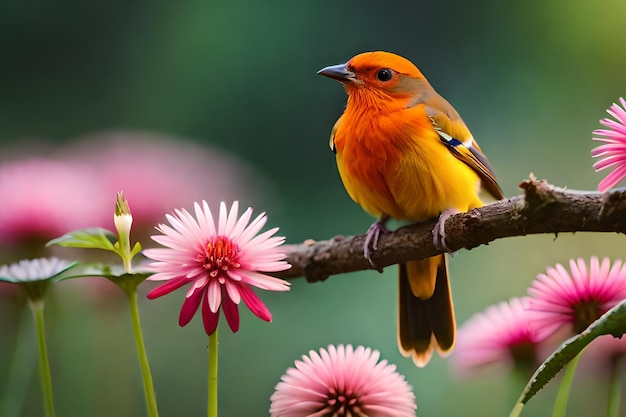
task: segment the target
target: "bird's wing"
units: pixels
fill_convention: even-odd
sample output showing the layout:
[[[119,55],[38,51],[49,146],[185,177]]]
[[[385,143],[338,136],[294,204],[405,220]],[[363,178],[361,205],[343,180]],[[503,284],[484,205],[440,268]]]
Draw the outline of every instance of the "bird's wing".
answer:
[[[477,172],[481,179],[483,188],[495,198],[499,200],[504,198],[503,192],[498,184],[492,167],[486,156],[484,155],[465,124],[454,108],[444,99],[434,92],[425,103],[426,112],[438,133],[441,141],[450,151],[454,156],[469,166]]]
[[[453,155],[476,171],[481,179],[483,188],[495,198],[500,199],[504,198],[502,191],[496,180],[491,164],[483,153],[458,113],[451,104],[438,94],[424,78],[405,77],[403,88],[408,89],[414,94],[406,107],[412,107],[418,105],[424,105],[427,114],[436,129],[443,144],[447,146]]]
[[[441,141],[445,144],[453,155],[476,171],[479,175],[481,179],[483,188],[489,192],[493,197],[499,200],[504,198],[503,192],[498,184],[489,161],[472,138],[463,142],[449,135],[441,130],[438,131]]]
[[[343,114],[335,123],[331,131],[329,142],[329,146],[332,152],[336,154],[337,152],[336,147],[334,142],[335,136],[340,124],[343,117]]]

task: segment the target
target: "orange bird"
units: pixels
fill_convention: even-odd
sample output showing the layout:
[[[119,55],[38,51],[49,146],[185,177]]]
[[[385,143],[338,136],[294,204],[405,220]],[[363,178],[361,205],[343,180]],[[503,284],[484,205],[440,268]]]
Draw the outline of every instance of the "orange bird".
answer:
[[[342,82],[348,96],[345,110],[332,129],[330,147],[335,153],[341,179],[350,197],[366,211],[379,219],[368,229],[363,252],[375,268],[371,257],[381,233],[388,233],[384,223],[390,218],[418,222],[440,216],[433,234],[435,246],[446,249],[443,222],[452,214],[483,206],[479,193],[482,189],[497,199],[504,198],[490,164],[456,110],[436,92],[414,64],[401,56],[381,51],[358,54],[345,64],[325,67],[317,73]],[[456,328],[445,255],[399,264],[399,307],[398,340],[400,350],[405,357],[411,357],[417,366],[424,367],[436,349],[442,356],[454,347]]]

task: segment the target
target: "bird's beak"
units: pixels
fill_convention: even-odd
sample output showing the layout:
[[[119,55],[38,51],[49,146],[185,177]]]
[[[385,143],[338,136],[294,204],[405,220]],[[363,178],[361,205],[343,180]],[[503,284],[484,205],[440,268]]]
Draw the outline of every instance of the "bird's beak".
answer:
[[[346,64],[335,65],[326,67],[318,71],[317,74],[323,75],[330,78],[337,80],[343,83],[348,82],[352,82],[356,81],[356,74],[346,68]]]

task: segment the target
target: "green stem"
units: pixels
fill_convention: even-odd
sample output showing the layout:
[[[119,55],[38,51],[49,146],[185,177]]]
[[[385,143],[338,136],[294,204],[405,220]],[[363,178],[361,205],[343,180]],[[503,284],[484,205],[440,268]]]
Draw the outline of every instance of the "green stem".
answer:
[[[510,394],[512,397],[511,401],[515,401],[514,406],[509,415],[509,417],[519,417],[525,404],[523,401],[525,395],[523,391],[519,397],[516,392],[519,392],[519,386],[525,387],[528,379],[532,377],[532,371],[528,364],[517,363],[511,375],[511,387]]]
[[[574,375],[581,356],[584,350],[576,355],[566,366],[557,395],[553,412],[552,417],[564,417],[566,413],[567,404],[570,390]]]
[[[520,415],[523,408],[525,404],[523,402],[519,401],[515,404],[515,405],[513,409],[509,415],[509,417],[517,417]]]
[[[621,396],[621,378],[620,367],[621,363],[622,355],[617,355],[612,361],[612,365],[610,379],[608,396],[607,413],[607,417],[618,417],[619,413]]]
[[[208,361],[208,410],[207,417],[218,417],[218,330],[216,329],[214,333],[209,336]]]
[[[132,259],[131,259],[127,257],[123,257],[123,263],[124,269],[126,273],[131,273],[131,271]]]
[[[146,405],[149,417],[158,417],[158,412],[152,377],[146,353],[139,317],[137,292],[136,289],[127,291],[131,314],[133,329],[138,357],[140,364],[142,375]]]
[[[24,305],[20,303],[19,322],[17,329],[16,341],[7,376],[7,382],[2,403],[0,407],[0,415],[7,417],[16,417],[22,415],[22,410],[35,367],[34,354],[34,346],[31,333],[31,322]]]
[[[45,337],[44,314],[44,303],[43,298],[37,298],[35,299],[30,299],[29,303],[35,319],[39,361],[39,369],[44,401],[45,417],[55,417],[53,396],[51,376],[48,357]]]
[[[529,378],[527,370],[519,366],[515,366],[511,372],[509,376],[509,388],[507,405],[513,403],[515,404],[518,400],[519,396],[519,392],[524,388]]]
[[[124,234],[120,233],[119,238],[119,250],[120,250],[119,254],[122,260],[125,272],[127,273],[131,273],[132,258],[130,255],[131,250],[130,249],[130,243],[129,236]]]

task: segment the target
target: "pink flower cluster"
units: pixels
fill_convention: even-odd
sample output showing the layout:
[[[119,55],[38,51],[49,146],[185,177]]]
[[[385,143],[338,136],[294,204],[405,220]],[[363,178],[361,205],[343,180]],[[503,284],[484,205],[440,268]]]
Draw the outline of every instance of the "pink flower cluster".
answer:
[[[222,200],[232,200],[238,195],[253,195],[251,170],[234,157],[220,151],[203,147],[181,139],[143,132],[128,132],[121,131],[103,133],[80,139],[61,148],[57,153],[40,151],[41,156],[33,156],[32,150],[43,147],[33,145],[4,151],[0,163],[0,194],[2,198],[2,209],[0,213],[0,245],[5,253],[11,251],[10,259],[39,256],[45,242],[73,230],[88,227],[102,227],[113,230],[113,210],[116,192],[123,191],[130,204],[135,220],[133,230],[135,237],[147,237],[167,213],[185,204],[210,196],[210,203],[216,204]]]
[[[529,297],[518,298],[490,307],[485,311],[474,316],[459,329],[455,361],[461,372],[480,368],[493,363],[505,363],[511,366],[533,367],[538,364],[541,345],[556,334],[564,337],[581,332],[610,309],[626,299],[626,265],[617,259],[612,265],[608,257],[601,260],[592,256],[588,265],[583,259],[572,259],[569,263],[569,270],[560,264],[547,268],[546,272],[538,274],[528,290]]]

